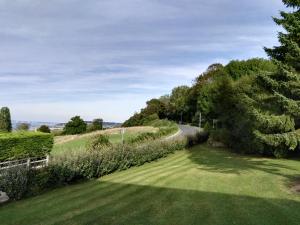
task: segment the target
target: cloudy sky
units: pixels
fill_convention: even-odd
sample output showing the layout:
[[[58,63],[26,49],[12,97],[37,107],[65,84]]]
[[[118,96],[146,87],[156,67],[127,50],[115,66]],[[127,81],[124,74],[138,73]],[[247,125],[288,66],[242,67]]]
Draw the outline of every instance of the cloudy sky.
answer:
[[[0,106],[9,106],[14,120],[26,120],[64,122],[76,113],[86,119],[101,117],[108,121],[122,121],[145,105],[147,99],[169,93],[174,86],[185,84],[190,85],[195,77],[206,69],[208,65],[217,62],[226,63],[233,59],[245,59],[253,57],[266,57],[262,47],[277,45],[276,31],[280,28],[277,28],[270,17],[278,15],[283,6],[280,0],[171,0],[14,0],[0,0]]]

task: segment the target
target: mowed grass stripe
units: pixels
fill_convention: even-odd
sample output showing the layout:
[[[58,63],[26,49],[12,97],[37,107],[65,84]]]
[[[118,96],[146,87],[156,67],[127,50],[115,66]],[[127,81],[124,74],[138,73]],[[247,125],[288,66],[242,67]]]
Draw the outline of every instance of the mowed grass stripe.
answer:
[[[26,224],[34,225],[39,224],[70,224],[74,225],[97,224],[105,225],[124,224],[166,225],[173,224],[179,225],[188,224],[203,224],[207,225],[214,224],[241,224],[245,225],[256,224],[273,225],[282,224],[297,225],[300,220],[300,196],[289,191],[288,181],[294,177],[299,176],[300,162],[295,160],[279,160],[253,157],[249,156],[244,157],[221,150],[212,149],[206,146],[199,146],[187,151],[180,151],[163,159],[124,171],[105,176],[99,179],[58,189],[42,195],[0,207],[0,225],[15,224],[21,225]]]
[[[157,172],[165,167],[171,167],[175,165],[177,166],[181,165],[182,162],[187,161],[185,164],[188,164],[188,160],[186,157],[186,155],[181,152],[177,152],[169,158],[164,158],[151,163],[147,163],[143,166],[130,168],[130,170],[122,171],[117,171],[113,174],[107,175],[99,179],[106,181],[115,181],[119,182],[130,181],[130,180],[140,176],[154,176]],[[75,195],[76,191],[78,196],[82,194],[82,189],[87,190],[93,191],[97,189],[103,187],[99,187],[91,182],[87,182],[82,184],[75,184],[70,187],[72,188],[65,188],[64,191],[60,194],[55,193],[55,197],[58,199],[63,196],[68,195]],[[36,200],[38,204],[39,203],[46,202],[53,198],[52,193],[54,191],[49,191],[44,199],[40,199],[39,197],[33,197],[32,199]],[[104,189],[107,186],[103,186]],[[165,162],[165,164],[161,164]],[[84,188],[81,187],[84,186]]]
[[[52,195],[41,201],[38,201],[39,197],[36,197],[37,201],[33,204],[41,204],[45,208],[53,208],[50,217],[54,216],[57,213],[61,213],[60,209],[58,209],[55,206],[64,203],[64,210],[71,210],[74,205],[74,201],[80,207],[97,198],[103,198],[106,196],[116,196],[110,199],[113,201],[120,198],[124,195],[131,194],[131,189],[126,190],[125,192],[118,186],[114,186],[110,183],[105,183],[100,179],[98,184],[96,181],[88,182],[84,184],[84,188],[78,188],[78,186],[82,186],[82,184],[74,185],[75,190],[69,191],[69,188],[63,188],[68,192],[64,192],[58,195],[52,196]],[[127,171],[123,171],[119,173],[127,173],[122,175],[122,179],[116,180],[118,182],[129,182],[134,180],[136,182],[144,182],[145,180],[149,180],[148,183],[160,184],[159,183],[160,180],[167,180],[171,178],[173,173],[174,176],[183,168],[177,167],[175,171],[173,167],[174,164],[178,165],[178,162],[182,161],[182,153],[175,161],[169,161],[166,165],[162,166],[155,166],[150,169],[145,168],[137,173],[130,172],[131,168]],[[39,208],[36,208],[29,213],[33,214],[38,214]],[[53,197],[57,199],[54,205],[49,200],[53,199]],[[24,208],[28,207],[25,200]],[[122,193],[120,195],[114,193]],[[169,171],[168,168],[172,168]],[[159,163],[156,162],[152,164]],[[186,158],[183,160],[187,160]]]
[[[65,213],[64,218],[67,217],[67,218],[72,217],[77,213],[81,215],[88,211],[93,211],[93,208],[104,208],[103,213],[107,207],[107,209],[112,208],[111,205],[114,205],[116,201],[127,202],[132,198],[134,199],[138,195],[142,197],[147,197],[146,193],[142,193],[144,190],[139,187],[128,184],[122,184],[122,187],[118,184],[103,182],[98,184],[100,185],[96,184],[98,188],[97,190],[94,189],[84,193],[74,198],[69,198],[67,197],[60,200],[53,205],[52,206],[54,209],[46,209],[51,206],[52,205],[43,205],[48,213],[49,220],[51,221],[50,224],[54,222],[60,222],[55,220],[55,215],[58,213],[62,214]],[[178,178],[178,171],[168,171],[164,173],[165,176],[158,177],[153,180],[154,183],[162,185],[167,182],[172,182],[173,180]],[[63,212],[56,209],[55,205],[59,205],[62,201],[64,204]],[[50,218],[54,218],[54,220]],[[168,177],[168,179],[165,178]],[[76,204],[73,203],[76,202]]]
[[[100,204],[96,202],[92,202],[82,211],[76,216],[72,213],[69,214],[73,217],[66,221],[67,220],[60,221],[56,224],[61,224],[62,221],[64,225],[65,224],[76,224],[77,221],[80,221],[85,224],[90,224],[96,222],[103,224],[105,224],[103,220],[104,216],[107,219],[112,218],[115,213],[120,210],[123,212],[123,215],[131,214],[133,208],[128,206],[134,206],[141,202],[144,198],[145,199],[151,198],[151,196],[156,196],[160,195],[161,189],[150,189],[146,186],[130,185],[132,184],[125,185],[117,183],[112,185],[122,186],[118,188],[123,190],[125,187],[125,192],[121,195],[118,194],[119,190],[112,194],[119,200],[117,206],[113,201],[109,201],[105,204]],[[153,180],[153,183],[160,186],[174,181],[174,180],[182,178],[185,175],[178,176],[177,171],[170,171],[164,174],[169,178],[163,177],[157,178]],[[147,205],[147,201],[144,204],[145,208]],[[97,214],[97,216],[90,216]],[[122,215],[118,215],[120,218]],[[81,218],[85,218],[83,221]],[[90,219],[86,220],[86,218],[90,218]]]

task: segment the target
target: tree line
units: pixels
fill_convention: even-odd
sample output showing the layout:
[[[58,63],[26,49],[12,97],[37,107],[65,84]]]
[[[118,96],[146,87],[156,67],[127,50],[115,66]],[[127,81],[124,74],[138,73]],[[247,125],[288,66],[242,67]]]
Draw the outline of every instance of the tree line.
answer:
[[[283,0],[284,4],[289,8],[290,12],[281,12],[281,17],[273,19],[276,23],[284,28],[284,32],[279,32],[278,37],[280,45],[273,48],[264,48],[270,60],[256,58],[242,61],[236,60],[224,65],[217,63],[213,64],[202,74],[197,77],[191,87],[181,86],[174,88],[171,94],[163,96],[157,99],[148,100],[146,107],[126,121],[122,126],[131,126],[140,125],[156,118],[173,120],[197,125],[201,122],[210,133],[212,139],[223,143],[239,152],[252,153],[258,153],[266,155],[274,155],[278,157],[287,156],[292,151],[299,149],[300,137],[300,55],[300,0]]]

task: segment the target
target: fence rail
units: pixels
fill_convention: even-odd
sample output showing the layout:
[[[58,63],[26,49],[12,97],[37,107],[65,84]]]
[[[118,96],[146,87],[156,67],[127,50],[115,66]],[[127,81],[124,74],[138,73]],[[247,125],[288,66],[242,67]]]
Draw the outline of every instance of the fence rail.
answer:
[[[0,162],[0,171],[1,171],[16,167],[25,167],[28,169],[37,169],[45,167],[47,167],[49,163],[49,155],[46,155],[48,156],[34,158],[30,158],[17,160],[10,161]]]

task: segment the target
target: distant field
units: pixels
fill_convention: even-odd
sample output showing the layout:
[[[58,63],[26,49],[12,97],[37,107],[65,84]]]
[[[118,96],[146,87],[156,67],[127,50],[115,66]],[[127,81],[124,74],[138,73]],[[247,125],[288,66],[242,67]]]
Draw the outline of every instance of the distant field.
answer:
[[[121,128],[114,128],[112,129],[104,130],[81,135],[73,135],[61,136],[55,137],[55,142],[54,147],[52,151],[52,154],[57,154],[62,153],[68,151],[75,151],[83,149],[85,149],[86,144],[89,139],[90,138],[95,135],[104,134],[108,136],[111,143],[120,143],[121,141]],[[126,128],[126,131],[124,135],[124,139],[125,141],[136,136],[141,133],[150,132],[157,132],[159,128],[156,128],[148,126],[144,126],[140,127],[134,127]]]

